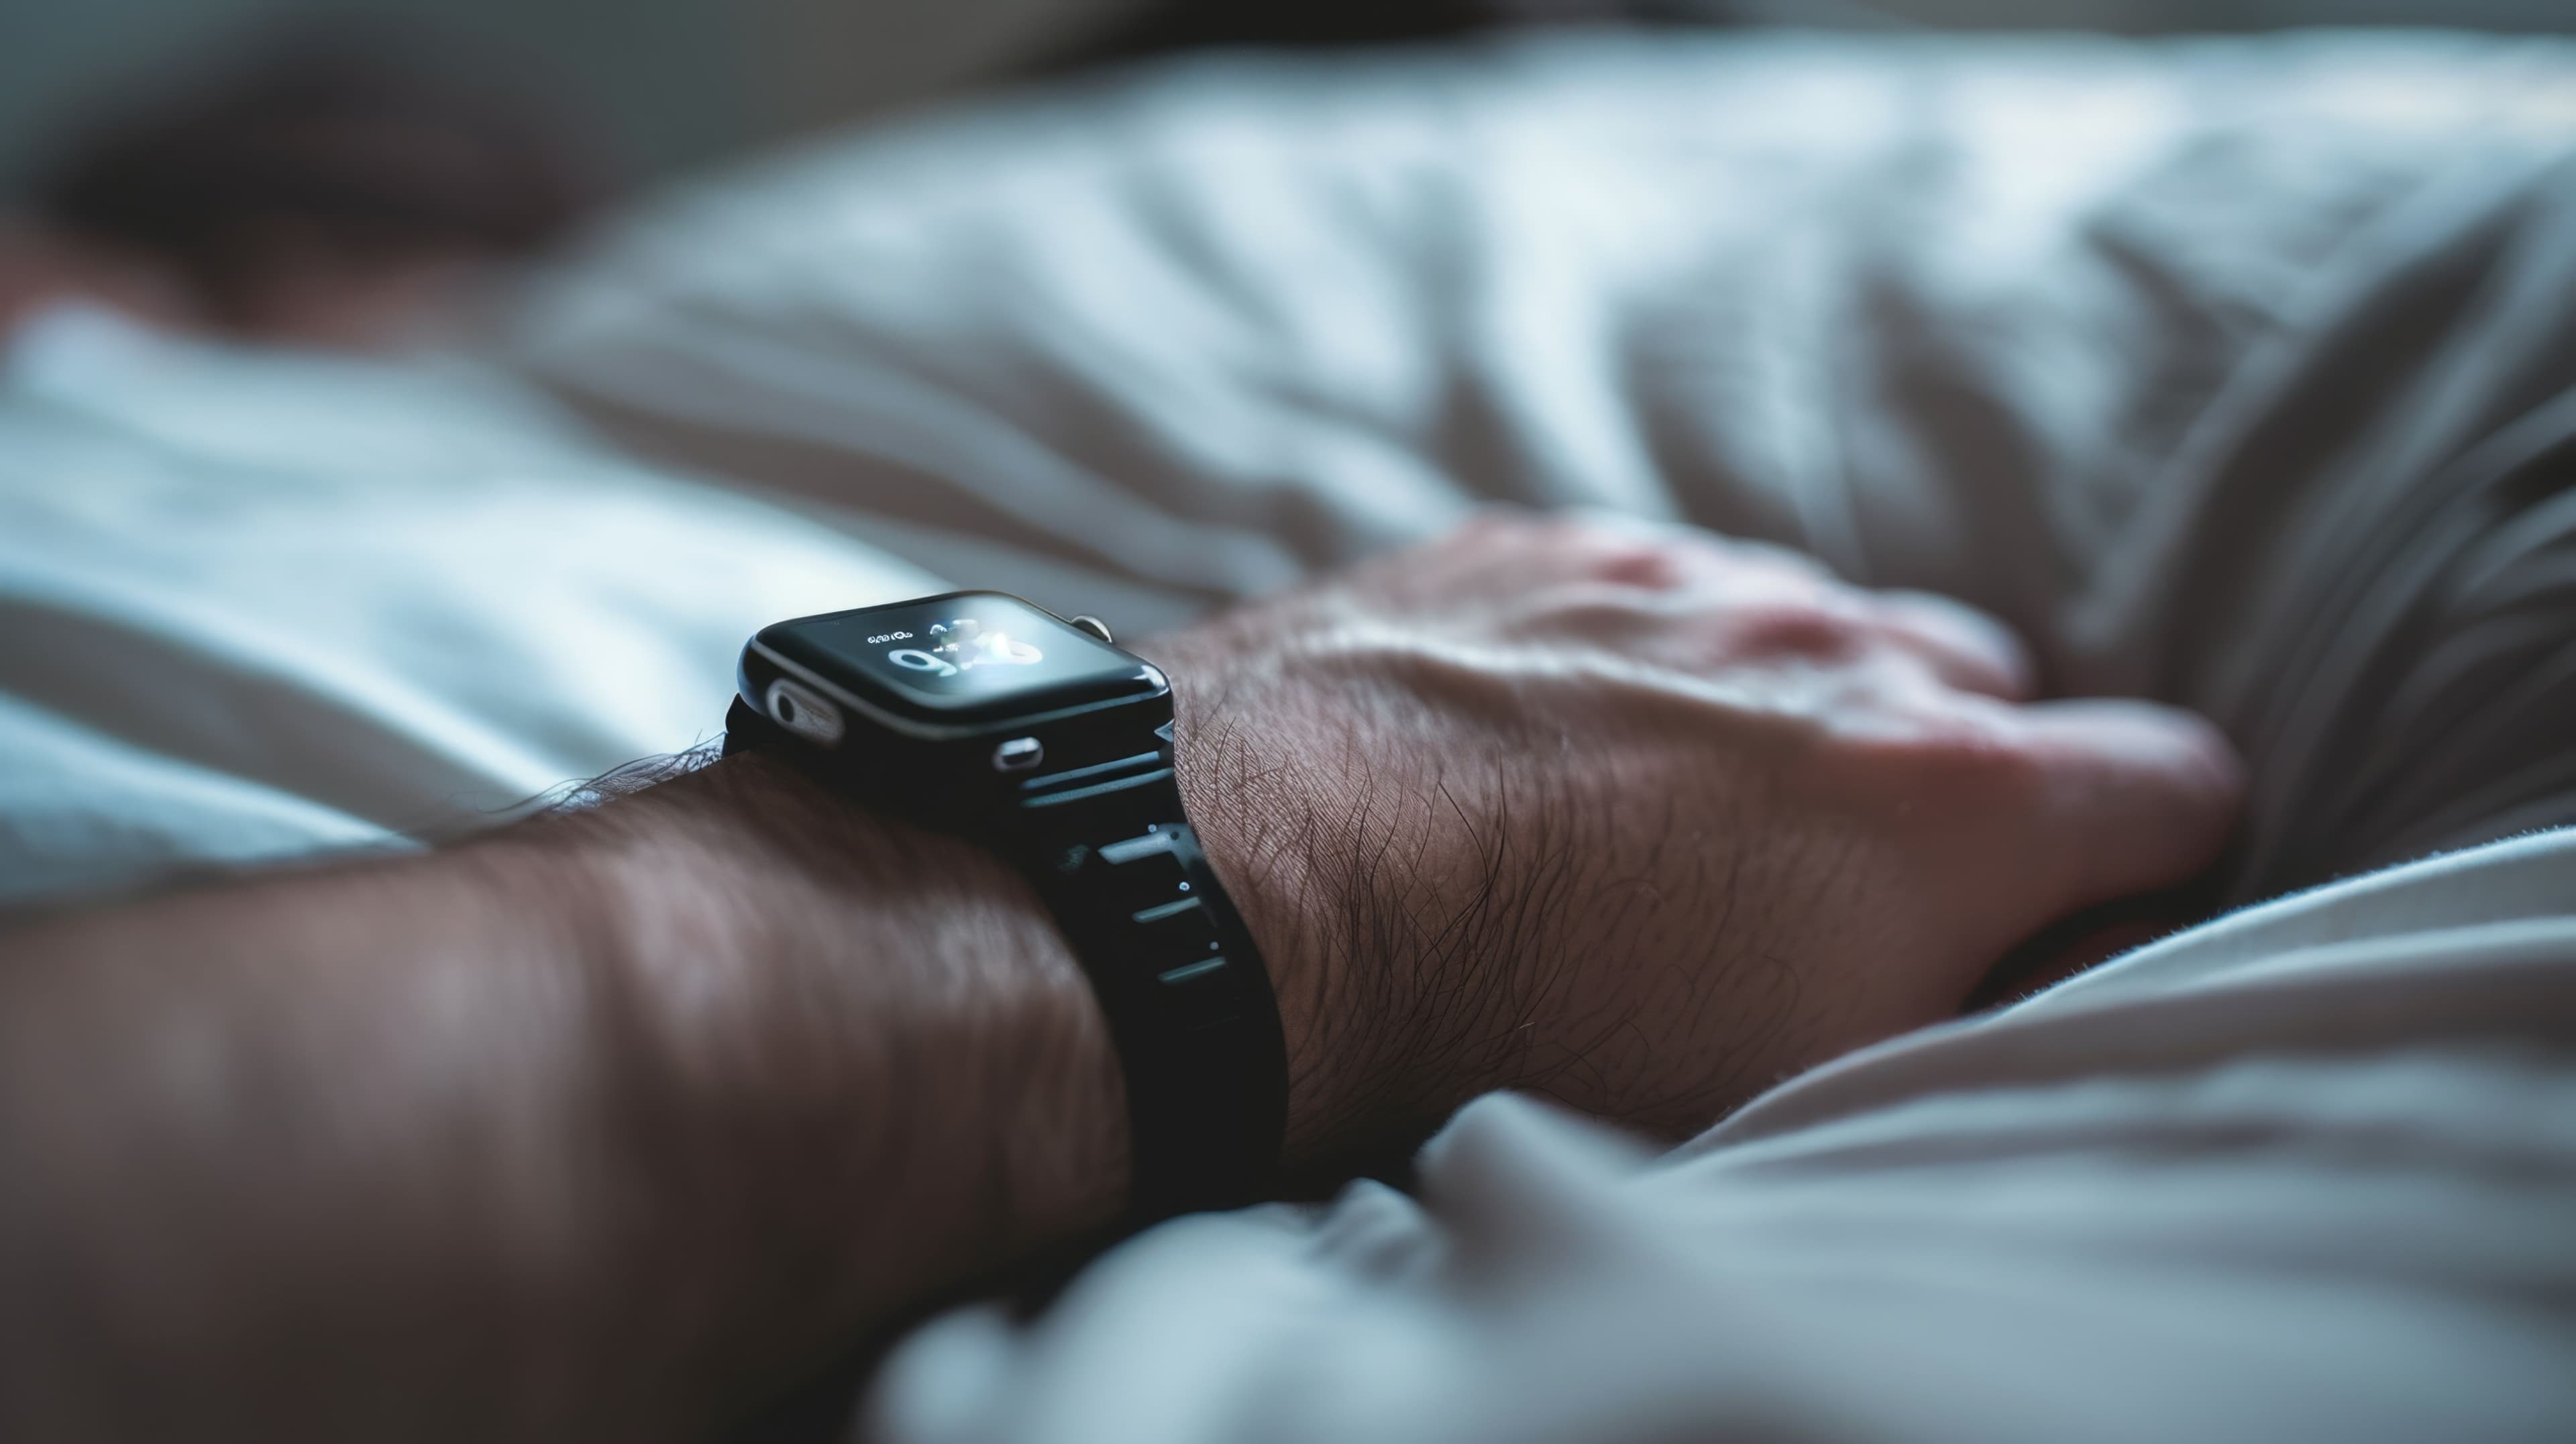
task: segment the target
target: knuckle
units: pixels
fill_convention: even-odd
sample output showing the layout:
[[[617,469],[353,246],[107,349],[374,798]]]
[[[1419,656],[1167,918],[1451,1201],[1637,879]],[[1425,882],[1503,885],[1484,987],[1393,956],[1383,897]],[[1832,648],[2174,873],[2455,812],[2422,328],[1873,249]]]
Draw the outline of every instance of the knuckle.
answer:
[[[1682,585],[1687,574],[1683,559],[1672,544],[1604,519],[1572,514],[1505,511],[1482,512],[1467,524],[1466,535],[1500,551],[1530,553],[1536,566],[1532,577],[1604,582],[1653,590],[1672,590]]]
[[[1529,550],[1538,544],[1536,539],[1543,520],[1532,514],[1507,507],[1490,507],[1476,511],[1433,544],[1435,549],[1465,561],[1490,560]]]
[[[1735,643],[1758,655],[1791,655],[1826,658],[1848,657],[1862,649],[1871,638],[1865,618],[1854,608],[1822,596],[1771,598],[1734,608],[1726,623]]]
[[[1605,544],[1615,540],[1615,535],[1599,521],[1578,515],[1551,513],[1532,517],[1533,538],[1544,544],[1570,555],[1588,555]]]
[[[1455,529],[1454,535],[1464,539],[1493,539],[1510,537],[1526,532],[1536,520],[1531,514],[1514,508],[1496,505],[1478,509]]]
[[[1681,559],[1670,548],[1648,540],[1629,537],[1605,538],[1596,543],[1586,563],[1589,573],[1600,580],[1626,586],[1660,591],[1677,589],[1686,579]]]

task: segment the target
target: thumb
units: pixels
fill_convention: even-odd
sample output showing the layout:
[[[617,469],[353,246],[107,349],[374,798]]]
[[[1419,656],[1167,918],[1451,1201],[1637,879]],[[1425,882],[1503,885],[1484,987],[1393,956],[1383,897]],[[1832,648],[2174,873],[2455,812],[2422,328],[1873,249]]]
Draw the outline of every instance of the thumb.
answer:
[[[2034,842],[2050,854],[2040,865],[2041,875],[2057,880],[2061,911],[2178,885],[2214,863],[2238,814],[2244,792],[2244,766],[2218,728],[2193,713],[2129,700],[2088,699],[2046,703],[2015,709],[2024,744],[2039,766],[2042,788]]]

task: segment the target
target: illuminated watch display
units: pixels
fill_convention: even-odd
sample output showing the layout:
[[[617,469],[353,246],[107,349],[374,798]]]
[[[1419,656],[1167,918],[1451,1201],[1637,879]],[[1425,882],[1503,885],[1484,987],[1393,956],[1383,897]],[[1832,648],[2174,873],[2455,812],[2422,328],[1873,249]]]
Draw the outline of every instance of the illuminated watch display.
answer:
[[[799,619],[764,629],[753,642],[796,671],[833,678],[841,687],[861,689],[860,702],[895,719],[947,726],[994,722],[1155,695],[1167,689],[1159,670],[1018,598],[995,592],[961,592],[914,601]]]

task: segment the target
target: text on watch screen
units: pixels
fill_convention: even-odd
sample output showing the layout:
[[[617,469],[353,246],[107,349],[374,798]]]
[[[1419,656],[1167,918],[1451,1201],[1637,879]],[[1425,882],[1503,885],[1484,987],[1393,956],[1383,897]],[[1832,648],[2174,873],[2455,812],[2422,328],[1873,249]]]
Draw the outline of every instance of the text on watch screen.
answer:
[[[1136,675],[1137,663],[1067,624],[1008,598],[968,596],[839,618],[819,624],[816,639],[872,676],[934,705],[963,705],[988,701],[1016,692],[1048,690],[1089,681],[1113,682]]]

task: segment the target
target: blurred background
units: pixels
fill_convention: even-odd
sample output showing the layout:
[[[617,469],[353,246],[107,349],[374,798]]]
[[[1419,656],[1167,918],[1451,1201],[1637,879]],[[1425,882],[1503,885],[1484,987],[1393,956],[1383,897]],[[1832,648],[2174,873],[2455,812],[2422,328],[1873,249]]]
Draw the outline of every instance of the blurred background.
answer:
[[[1205,46],[1370,44],[1431,37],[1496,25],[1614,21],[1682,25],[1773,24],[1965,28],[2076,28],[2138,33],[2330,24],[2433,24],[2513,30],[2576,31],[2576,0],[1248,0],[338,0],[281,7],[275,0],[10,0],[0,7],[0,186],[18,188],[50,140],[169,66],[187,64],[285,15],[386,16],[433,26],[542,80],[568,112],[590,118],[618,177],[643,182],[782,139],[991,87],[1152,53]]]

